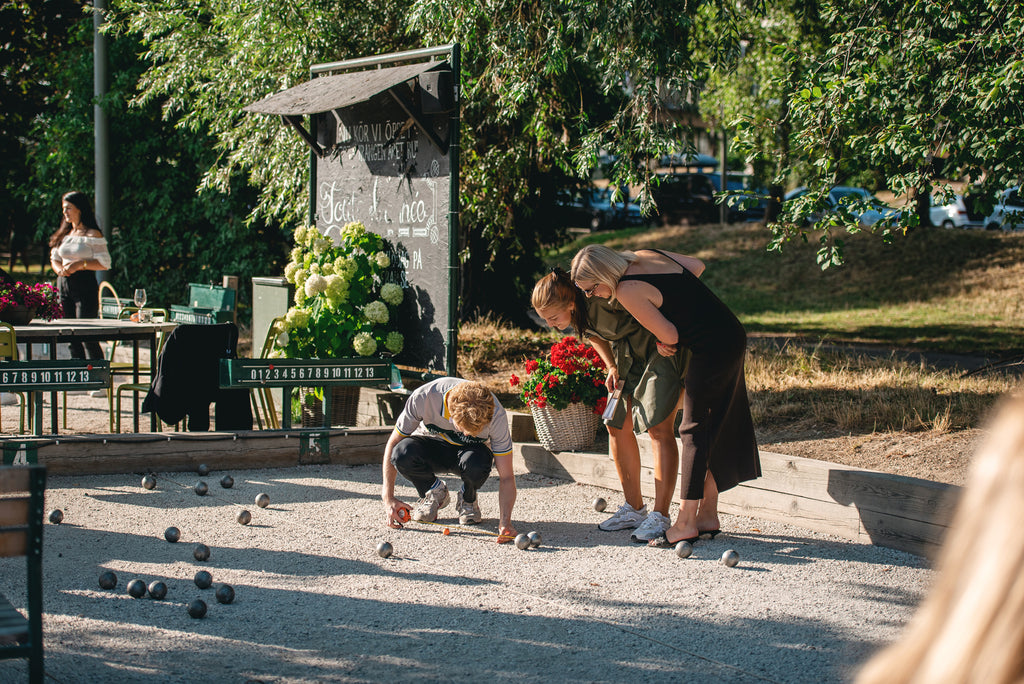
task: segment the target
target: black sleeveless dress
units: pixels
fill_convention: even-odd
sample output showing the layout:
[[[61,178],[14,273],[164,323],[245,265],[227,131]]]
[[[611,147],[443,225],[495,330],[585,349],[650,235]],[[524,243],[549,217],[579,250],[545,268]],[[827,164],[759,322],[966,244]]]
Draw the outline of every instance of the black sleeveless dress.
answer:
[[[684,267],[681,273],[624,275],[620,281],[637,280],[651,284],[662,293],[663,303],[659,310],[678,330],[678,345],[688,347],[692,356],[684,378],[683,416],[679,431],[681,439],[681,496],[688,500],[702,499],[705,473],[710,470],[720,491],[726,491],[741,482],[757,478],[761,473],[758,451],[745,383],[744,368],[746,336],[743,326],[733,313],[708,287]]]

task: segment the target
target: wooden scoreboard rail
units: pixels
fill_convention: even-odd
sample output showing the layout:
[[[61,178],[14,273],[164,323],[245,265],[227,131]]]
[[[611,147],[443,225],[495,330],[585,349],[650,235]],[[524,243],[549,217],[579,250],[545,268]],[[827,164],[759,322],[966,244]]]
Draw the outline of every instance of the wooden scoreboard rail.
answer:
[[[110,385],[110,363],[105,360],[66,359],[68,360],[55,360],[0,361],[0,391],[9,392],[29,392],[30,421],[35,435],[39,436],[43,435],[43,393],[49,392],[104,389]],[[56,412],[56,401],[51,401],[52,410]]]
[[[285,388],[285,404],[282,429],[289,430],[291,417],[289,408],[292,387],[368,386],[387,386],[394,391],[403,387],[399,369],[389,361],[375,358],[361,357],[356,358],[320,359],[222,359],[220,366],[220,387],[227,389],[243,389],[258,390],[276,388]],[[331,392],[325,392],[323,402],[324,427],[329,429]]]

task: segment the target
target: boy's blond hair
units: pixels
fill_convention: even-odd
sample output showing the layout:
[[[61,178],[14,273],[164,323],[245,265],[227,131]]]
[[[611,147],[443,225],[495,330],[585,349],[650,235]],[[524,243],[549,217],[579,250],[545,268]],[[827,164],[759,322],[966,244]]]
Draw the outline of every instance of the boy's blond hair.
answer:
[[[472,381],[467,381],[458,384],[448,392],[448,403],[451,414],[451,420],[462,428],[475,435],[491,422],[494,414],[494,398],[490,391],[481,383]]]

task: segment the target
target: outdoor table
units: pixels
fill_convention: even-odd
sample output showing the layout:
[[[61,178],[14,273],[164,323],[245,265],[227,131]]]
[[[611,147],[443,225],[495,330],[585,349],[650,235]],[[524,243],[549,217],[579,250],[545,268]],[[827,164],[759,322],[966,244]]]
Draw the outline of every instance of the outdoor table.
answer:
[[[139,383],[139,343],[148,339],[152,351],[157,350],[156,339],[158,333],[166,333],[174,329],[177,324],[173,322],[153,321],[145,323],[138,323],[127,320],[74,318],[50,321],[35,321],[29,324],[14,326],[17,342],[26,344],[25,361],[32,361],[32,344],[50,344],[49,359],[57,360],[57,345],[77,341],[130,341],[132,345],[132,377],[134,383]],[[139,395],[133,394],[133,430],[139,433]],[[56,410],[51,410],[52,434],[58,434],[58,416]],[[36,416],[36,434],[41,434],[41,416]],[[154,413],[151,417],[151,431],[157,431],[156,417]],[[56,390],[51,393],[51,406],[56,408]],[[151,370],[155,371],[157,360],[154,356],[151,360]],[[66,389],[73,390],[78,388],[69,385]]]

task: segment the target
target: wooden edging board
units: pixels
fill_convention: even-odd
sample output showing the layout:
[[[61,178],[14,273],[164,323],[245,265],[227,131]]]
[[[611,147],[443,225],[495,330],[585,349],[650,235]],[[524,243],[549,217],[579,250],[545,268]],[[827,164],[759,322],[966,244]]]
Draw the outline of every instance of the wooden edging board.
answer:
[[[29,461],[46,465],[51,474],[85,474],[195,471],[200,464],[206,464],[213,470],[271,468],[310,464],[329,464],[359,465],[379,462],[386,442],[392,430],[389,426],[322,430],[211,432],[174,432],[60,437],[56,439],[5,440],[5,451],[13,446],[24,445]]]
[[[805,529],[832,534],[861,543],[869,543],[931,557],[943,541],[960,488],[952,485],[851,467],[833,463],[761,451],[762,477],[721,493],[719,508],[722,512],[788,523]],[[614,463],[607,453],[569,452],[549,452],[537,443],[527,442],[529,416],[513,416],[513,433],[519,436],[514,449],[517,467],[529,471],[621,491]],[[648,439],[641,435],[641,486],[644,496],[654,497],[654,477]]]
[[[804,528],[931,557],[943,539],[960,488],[950,485],[845,466],[833,463],[761,451],[762,477],[722,493],[719,506],[723,512],[789,523]],[[174,432],[112,435],[69,436],[52,439],[4,440],[5,459],[13,444],[30,454],[27,459],[47,466],[52,474],[78,474],[189,471],[205,463],[213,470],[283,467],[307,464],[334,464],[357,465],[378,463],[391,430],[390,425],[326,430],[264,431],[185,433]],[[613,461],[607,453],[573,452],[549,452],[534,441],[531,416],[511,413],[515,464],[519,472],[526,471],[622,491]],[[644,496],[654,497],[654,482],[650,451],[641,435],[641,485]]]

